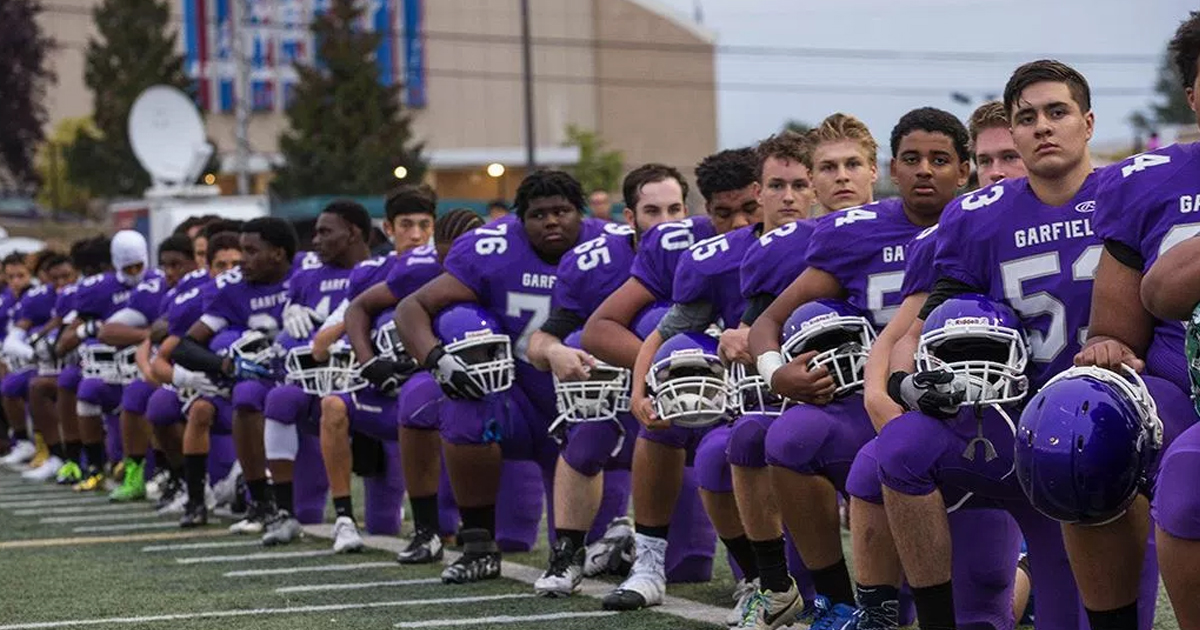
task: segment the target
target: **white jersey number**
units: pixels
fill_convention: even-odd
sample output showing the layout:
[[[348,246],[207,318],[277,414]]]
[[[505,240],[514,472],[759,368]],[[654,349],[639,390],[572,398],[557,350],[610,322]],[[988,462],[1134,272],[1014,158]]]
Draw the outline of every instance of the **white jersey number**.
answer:
[[[524,313],[531,313],[531,317],[525,326],[516,342],[515,352],[517,357],[523,361],[529,362],[527,353],[531,336],[536,331],[546,322],[551,310],[551,297],[549,296],[517,292],[508,292],[507,307],[507,317],[519,317]]]
[[[1050,252],[1007,262],[1000,265],[1005,297],[1024,319],[1047,315],[1052,318],[1046,332],[1026,329],[1033,361],[1051,362],[1067,345],[1066,305],[1047,291],[1024,294],[1023,283],[1039,278],[1056,275],[1062,271],[1059,252]],[[1098,244],[1086,248],[1070,266],[1073,281],[1092,281],[1104,246]],[[1077,339],[1081,344],[1087,337],[1087,326],[1076,331]]]

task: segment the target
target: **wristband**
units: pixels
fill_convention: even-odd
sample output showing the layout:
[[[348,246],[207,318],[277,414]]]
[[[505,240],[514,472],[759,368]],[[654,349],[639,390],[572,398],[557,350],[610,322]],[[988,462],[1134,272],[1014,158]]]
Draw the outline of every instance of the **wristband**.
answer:
[[[770,390],[774,391],[772,384],[774,373],[784,365],[784,361],[780,352],[776,351],[769,351],[757,357],[756,366],[758,373],[764,380]]]
[[[910,411],[908,406],[903,399],[901,387],[904,380],[908,374],[902,371],[896,371],[889,375],[886,388],[889,397],[903,409]]]

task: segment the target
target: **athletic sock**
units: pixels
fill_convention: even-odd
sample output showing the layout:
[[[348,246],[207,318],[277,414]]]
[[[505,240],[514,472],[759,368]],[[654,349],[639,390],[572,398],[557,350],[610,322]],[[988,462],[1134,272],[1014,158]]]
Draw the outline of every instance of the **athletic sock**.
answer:
[[[103,467],[105,460],[105,449],[103,441],[98,443],[83,444],[83,450],[87,460],[89,469],[94,469],[98,470]]]
[[[246,480],[246,484],[252,501],[259,504],[265,503],[269,499],[268,490],[268,482],[266,478],[253,480]]]
[[[775,539],[751,542],[759,574],[761,590],[779,593],[785,592],[791,588],[792,580],[788,571],[784,538],[782,536]]]
[[[78,441],[64,441],[66,459],[75,463],[78,465],[82,463],[82,442]]]
[[[754,549],[749,539],[744,535],[734,538],[721,538],[728,551],[733,557],[735,562],[741,570],[746,581],[751,581],[759,577],[759,570]]]
[[[490,505],[473,507],[461,507],[459,508],[463,529],[483,529],[487,531],[490,537],[494,538],[495,534],[495,504]]]
[[[56,444],[47,447],[52,456],[59,458],[61,460],[66,460],[66,455],[64,447],[62,444]]]
[[[856,583],[856,600],[858,608],[864,611],[865,619],[859,622],[859,630],[895,630],[898,626],[899,604],[899,588],[889,585],[864,586]]]
[[[834,604],[841,604],[854,605],[854,596],[850,577],[844,557],[833,565],[820,569],[810,570],[817,594],[825,596]]]
[[[438,511],[438,496],[436,493],[431,495],[418,497],[414,496],[410,497],[410,501],[413,513],[413,518],[415,526],[419,529],[436,532],[440,529],[440,525]]]
[[[333,502],[335,513],[338,518],[345,517],[354,520],[353,512],[352,497],[348,495],[343,497],[334,497]]]
[[[23,428],[13,428],[11,432],[13,441],[29,441],[29,438],[27,430]]]
[[[293,501],[293,482],[276,482],[271,489],[276,507],[280,510],[286,510],[289,514],[294,512]]]
[[[579,549],[583,547],[585,542],[587,532],[583,530],[564,529],[556,528],[555,530],[557,539],[566,539],[571,540],[574,549]]]
[[[635,522],[635,533],[650,537],[659,538],[665,540],[668,538],[669,528],[669,524],[660,526],[650,526]]]
[[[188,505],[197,506],[205,503],[205,479],[208,455],[203,454],[184,455],[184,475],[188,496]]]
[[[1101,611],[1086,609],[1087,616],[1092,630],[1137,630],[1138,626],[1137,603],[1136,599],[1133,603],[1116,609]]]
[[[950,581],[944,583],[927,587],[912,587],[915,606],[922,630],[956,630],[956,623],[954,612],[953,589]],[[1093,630],[1098,628],[1093,625]]]

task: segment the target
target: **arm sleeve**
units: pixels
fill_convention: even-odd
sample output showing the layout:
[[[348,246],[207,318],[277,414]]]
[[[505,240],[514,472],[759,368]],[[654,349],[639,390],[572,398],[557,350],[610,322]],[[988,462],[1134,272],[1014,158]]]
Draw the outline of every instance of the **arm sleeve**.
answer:
[[[569,334],[581,328],[587,320],[573,311],[562,308],[555,308],[540,329],[543,332],[551,335],[561,340],[566,338]]]
[[[665,342],[677,334],[685,332],[701,332],[713,322],[714,306],[708,301],[697,301],[686,303],[677,303],[673,304],[658,325],[657,329]]]
[[[208,373],[222,373],[223,359],[204,345],[189,337],[185,336],[181,339],[179,344],[172,353],[171,358],[174,362],[188,369],[196,370]]]
[[[1128,267],[1141,273],[1145,267],[1145,260],[1141,253],[1131,246],[1123,242],[1111,239],[1105,239],[1104,244],[1105,250],[1119,262]]]
[[[749,297],[740,322],[751,326],[757,319],[773,302],[777,296],[769,293],[759,293]]]
[[[986,293],[982,289],[950,277],[942,277],[937,280],[919,314],[919,318],[923,320],[927,318],[930,313],[948,299],[966,293]]]

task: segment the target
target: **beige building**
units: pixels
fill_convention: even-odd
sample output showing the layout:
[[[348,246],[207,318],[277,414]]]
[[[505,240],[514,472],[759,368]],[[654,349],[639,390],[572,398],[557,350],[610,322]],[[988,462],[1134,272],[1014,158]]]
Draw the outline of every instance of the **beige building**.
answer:
[[[577,150],[563,146],[569,124],[597,132],[610,148],[623,151],[627,168],[652,160],[675,165],[690,176],[697,161],[717,148],[714,35],[652,0],[530,0],[533,49],[536,156],[541,165],[569,165],[578,158]],[[525,157],[519,0],[423,0],[423,32],[425,107],[414,110],[415,136],[425,141],[434,181],[444,198],[478,199],[512,195],[523,172]],[[50,35],[64,44],[53,56],[59,83],[50,92],[51,124],[64,117],[87,115],[92,97],[83,84],[83,49],[92,28],[88,12],[94,0],[58,0],[42,19]],[[250,128],[253,169],[265,172],[278,157],[277,137],[286,124],[280,95],[276,103],[252,114]],[[231,112],[205,111],[207,129],[227,170],[233,164],[234,122]],[[382,0],[393,4],[391,36],[396,38],[392,75],[402,82],[405,70],[402,15],[407,0]],[[279,6],[311,8],[311,0],[251,0],[252,15],[282,15]],[[180,43],[198,37],[183,13],[196,8],[178,0],[174,8],[181,31]],[[212,76],[221,71],[216,62],[205,65],[193,59],[188,70],[219,91]],[[254,78],[285,81],[292,71],[283,65],[255,70]],[[494,162],[507,167],[499,179],[488,176],[485,168]],[[225,32],[208,20],[209,41],[217,41]],[[212,6],[227,0],[196,0]]]

